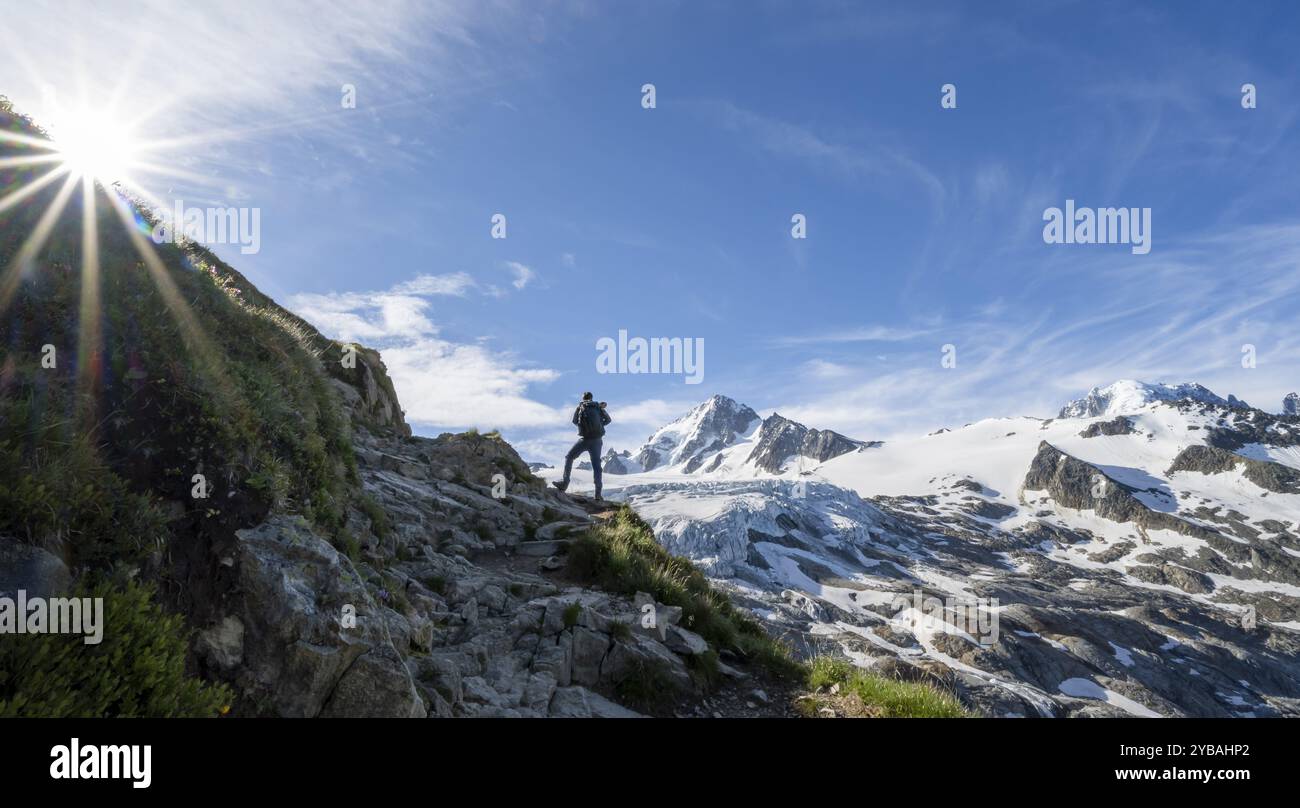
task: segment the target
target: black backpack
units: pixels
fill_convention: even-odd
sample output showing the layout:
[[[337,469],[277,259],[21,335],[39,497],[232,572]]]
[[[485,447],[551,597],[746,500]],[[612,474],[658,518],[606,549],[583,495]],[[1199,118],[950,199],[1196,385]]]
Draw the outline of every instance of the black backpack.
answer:
[[[579,434],[585,439],[602,437],[604,433],[604,427],[599,405],[594,403],[588,403],[583,405],[582,411],[579,418]]]

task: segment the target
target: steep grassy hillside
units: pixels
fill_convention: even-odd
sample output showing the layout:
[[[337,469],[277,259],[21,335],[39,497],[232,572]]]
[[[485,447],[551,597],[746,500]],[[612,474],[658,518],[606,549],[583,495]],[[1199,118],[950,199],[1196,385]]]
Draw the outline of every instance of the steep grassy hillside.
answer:
[[[376,356],[363,350],[351,368],[342,364],[343,348],[281,308],[203,247],[153,244],[147,237],[147,219],[115,193],[96,188],[91,215],[79,181],[64,194],[61,177],[0,215],[0,539],[36,546],[60,558],[76,577],[117,584],[139,577],[157,588],[161,600],[195,618],[221,594],[220,560],[236,529],[254,526],[274,511],[301,515],[342,547],[348,543],[349,517],[362,503],[350,437],[350,418],[332,389],[341,383],[355,387],[359,410],[395,397]],[[0,199],[19,193],[52,169],[49,163],[26,166],[0,162]],[[41,138],[42,131],[0,103],[0,131]],[[67,202],[41,246],[30,240],[62,193]],[[400,414],[375,406],[376,426],[405,431]],[[37,152],[29,146],[0,141],[0,160]]]

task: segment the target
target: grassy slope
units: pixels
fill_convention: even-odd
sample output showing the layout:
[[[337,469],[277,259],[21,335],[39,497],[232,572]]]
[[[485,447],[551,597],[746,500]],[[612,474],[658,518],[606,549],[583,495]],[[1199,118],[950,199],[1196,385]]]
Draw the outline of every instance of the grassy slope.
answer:
[[[43,547],[62,557],[87,586],[101,581],[126,594],[125,581],[135,576],[157,584],[169,604],[197,621],[217,596],[215,558],[237,530],[258,523],[272,509],[301,514],[342,545],[348,542],[347,514],[361,498],[347,419],[330,388],[326,369],[342,349],[253,289],[247,281],[202,248],[147,244],[157,262],[144,261],[113,206],[125,204],[113,194],[95,191],[100,270],[97,291],[84,281],[81,190],[76,188],[43,249],[26,261],[19,261],[22,246],[61,185],[59,180],[0,217],[0,278],[17,266],[22,278],[0,315],[0,536]],[[0,169],[0,198],[40,176],[49,165]],[[0,99],[0,129],[32,136],[43,134]],[[209,488],[208,499],[192,497],[195,474],[202,474]],[[25,148],[0,142],[0,158],[23,154]],[[46,345],[55,347],[55,367],[42,366]],[[0,701],[22,684],[0,683]],[[348,372],[334,362],[335,375],[347,379]]]

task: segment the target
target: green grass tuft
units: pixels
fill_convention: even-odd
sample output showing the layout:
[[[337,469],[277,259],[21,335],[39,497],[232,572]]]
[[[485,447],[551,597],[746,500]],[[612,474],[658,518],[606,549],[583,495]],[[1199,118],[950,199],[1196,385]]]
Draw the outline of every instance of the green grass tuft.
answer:
[[[210,685],[185,674],[187,637],[182,616],[166,613],[152,599],[149,589],[131,582],[121,590],[104,582],[92,588],[80,588],[72,597],[104,598],[102,642],[92,645],[85,643],[83,634],[37,634],[6,638],[0,645],[0,717],[214,717],[228,710],[233,696],[223,684]]]
[[[891,679],[861,669],[842,659],[824,656],[814,659],[808,666],[807,686],[815,692],[839,684],[838,697],[855,697],[861,701],[864,716],[892,718],[951,718],[970,717],[968,713],[954,695],[932,684]],[[814,713],[820,697],[815,695],[812,700]]]
[[[580,604],[576,602],[566,607],[563,613],[563,620],[565,628],[571,628],[577,624],[582,612],[582,608]]]

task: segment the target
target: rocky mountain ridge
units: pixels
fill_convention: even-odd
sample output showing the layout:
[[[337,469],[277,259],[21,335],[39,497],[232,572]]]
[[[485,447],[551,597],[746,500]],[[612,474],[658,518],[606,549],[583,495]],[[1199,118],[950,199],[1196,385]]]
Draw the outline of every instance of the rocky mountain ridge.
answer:
[[[715,394],[683,416],[657,430],[635,454],[609,452],[606,456],[615,474],[630,474],[675,468],[686,474],[717,472],[726,465],[732,469],[746,468],[755,473],[778,474],[804,459],[815,464],[845,453],[881,445],[877,442],[858,441],[832,431],[812,429],[775,413],[764,419],[751,408],[725,396]]]

